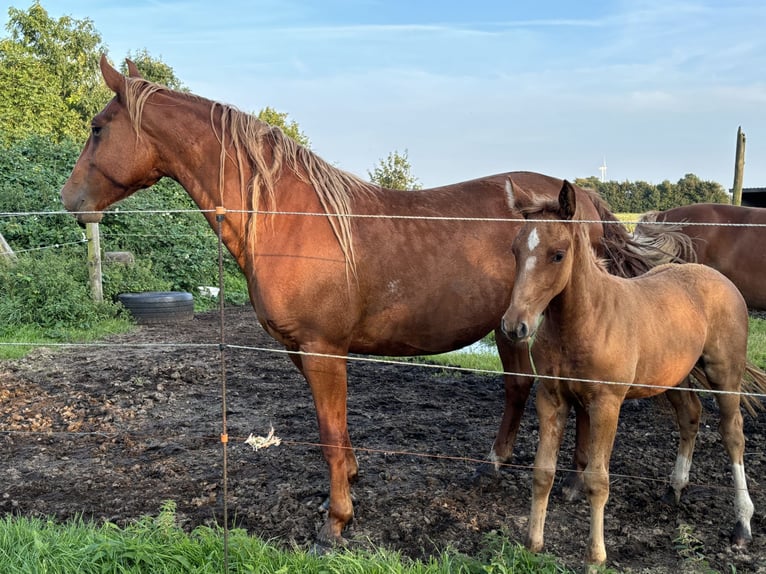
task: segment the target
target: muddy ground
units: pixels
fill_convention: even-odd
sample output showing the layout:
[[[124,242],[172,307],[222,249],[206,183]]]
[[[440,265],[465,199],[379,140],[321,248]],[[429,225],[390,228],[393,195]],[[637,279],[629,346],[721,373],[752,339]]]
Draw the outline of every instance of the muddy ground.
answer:
[[[204,312],[185,324],[141,326],[134,332],[109,339],[106,346],[38,349],[23,360],[0,362],[0,436],[3,471],[0,475],[0,509],[4,513],[65,519],[79,516],[125,524],[144,515],[157,513],[164,500],[175,500],[182,527],[222,522],[221,382],[218,314]],[[488,534],[496,533],[523,542],[529,508],[532,464],[537,435],[534,409],[528,408],[512,465],[493,478],[474,479],[477,462],[488,454],[501,415],[503,394],[500,377],[450,372],[419,367],[351,362],[350,370],[349,422],[361,468],[360,479],[353,489],[356,517],[347,537],[361,546],[378,545],[420,558],[448,548],[478,555]],[[731,551],[727,538],[734,521],[729,466],[716,430],[717,416],[714,403],[708,401],[691,476],[694,485],[678,507],[659,501],[674,461],[677,435],[673,419],[654,401],[625,404],[612,462],[612,488],[606,516],[606,535],[610,566],[633,572],[704,571],[704,561],[721,572],[766,572],[766,413],[745,419],[747,439],[746,465],[756,512],[753,520],[754,540],[748,552]],[[319,437],[309,388],[285,355],[264,350],[230,349],[227,353],[230,518],[240,527],[283,545],[311,546],[324,514],[319,510],[327,489],[326,468],[316,443]],[[556,493],[550,501],[545,548],[572,568],[580,565],[587,539],[588,511],[586,502],[567,503]],[[227,343],[259,348],[278,348],[261,329],[249,308],[230,308],[225,315]],[[243,442],[250,433],[264,436],[272,425],[284,444],[257,452]],[[561,454],[566,465],[571,454],[571,431]]]

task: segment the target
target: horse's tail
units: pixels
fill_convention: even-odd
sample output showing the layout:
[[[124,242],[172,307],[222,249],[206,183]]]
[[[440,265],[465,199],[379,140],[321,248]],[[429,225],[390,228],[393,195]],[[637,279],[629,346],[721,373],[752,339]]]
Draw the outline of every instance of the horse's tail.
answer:
[[[681,231],[683,224],[676,224],[658,223],[657,218],[660,212],[656,211],[651,211],[644,214],[640,219],[632,235],[632,241],[629,248],[636,249],[652,262],[653,266],[666,263],[698,262],[692,239]]]
[[[740,390],[741,392],[741,403],[750,415],[755,418],[758,414],[758,411],[762,411],[766,410],[766,406],[762,400],[757,395],[766,395],[766,373],[748,361],[745,367],[745,372],[743,376]],[[692,377],[698,381],[702,386],[709,389],[711,386],[702,368],[696,365],[691,373]]]
[[[657,249],[650,245],[646,245],[634,238],[612,212],[605,201],[595,191],[587,190],[591,195],[591,199],[603,223],[603,232],[602,245],[604,249],[607,268],[610,273],[622,277],[635,277],[643,274],[652,268],[663,262]]]

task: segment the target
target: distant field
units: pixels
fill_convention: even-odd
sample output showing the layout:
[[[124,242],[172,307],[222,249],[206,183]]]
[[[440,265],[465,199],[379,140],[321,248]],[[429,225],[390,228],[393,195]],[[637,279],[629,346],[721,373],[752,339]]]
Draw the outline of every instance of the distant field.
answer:
[[[632,232],[635,226],[634,223],[639,219],[642,214],[638,213],[615,213],[616,217],[623,222],[633,222],[631,223],[625,223],[628,230]]]

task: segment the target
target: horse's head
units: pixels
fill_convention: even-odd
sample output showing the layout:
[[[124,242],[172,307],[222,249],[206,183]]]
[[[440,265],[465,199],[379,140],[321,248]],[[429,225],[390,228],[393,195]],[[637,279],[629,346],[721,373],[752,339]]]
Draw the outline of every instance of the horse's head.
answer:
[[[128,77],[122,75],[107,62],[103,55],[100,62],[101,71],[105,82],[115,95],[102,111],[95,116],[91,123],[91,133],[71,174],[61,190],[61,198],[66,210],[77,212],[79,222],[98,222],[101,218],[103,209],[138,190],[151,186],[164,175],[157,170],[157,152],[146,137],[141,138],[128,110],[128,86],[132,78],[141,78],[133,62],[128,61]]]
[[[509,179],[506,185],[507,200],[510,207],[521,212],[526,220],[513,242],[512,251],[516,261],[516,272],[510,305],[502,319],[501,328],[511,340],[526,340],[534,335],[543,313],[552,299],[562,291],[568,282],[572,269],[573,232],[574,226],[566,222],[574,217],[576,208],[575,187],[565,180],[557,200],[539,197],[520,188]]]

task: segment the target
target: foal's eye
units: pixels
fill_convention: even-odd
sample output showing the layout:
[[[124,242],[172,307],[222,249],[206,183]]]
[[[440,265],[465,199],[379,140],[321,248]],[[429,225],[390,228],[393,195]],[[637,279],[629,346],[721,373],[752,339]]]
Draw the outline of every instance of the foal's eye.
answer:
[[[561,250],[559,250],[554,253],[551,258],[551,261],[555,263],[560,263],[558,262],[564,261],[563,260],[565,256],[565,252]]]
[[[94,137],[98,137],[101,134],[102,128],[101,126],[93,125],[91,127],[91,133]]]

